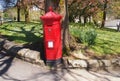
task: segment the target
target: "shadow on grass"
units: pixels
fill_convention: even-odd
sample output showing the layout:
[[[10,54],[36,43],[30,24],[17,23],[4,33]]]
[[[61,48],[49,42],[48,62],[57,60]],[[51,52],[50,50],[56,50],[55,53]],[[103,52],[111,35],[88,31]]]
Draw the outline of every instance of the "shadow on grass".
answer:
[[[14,30],[10,29],[9,29],[6,27],[0,29],[4,29],[5,31],[9,31],[15,34],[9,35],[9,32],[8,35],[3,35],[7,38],[9,38],[7,39],[12,41],[16,40],[20,41],[21,40],[27,42],[32,42],[36,41],[40,39],[41,36],[42,38],[42,33],[37,31],[38,32],[36,32],[35,27],[34,25],[30,30],[28,30],[23,27],[18,27],[21,29],[19,30],[18,31],[13,29]],[[35,35],[35,33],[37,33],[39,34],[39,36]],[[22,36],[20,35],[21,33],[22,35]],[[40,29],[40,31],[41,31],[41,30]],[[25,36],[23,36],[23,35],[24,35]]]
[[[44,51],[43,47],[44,49],[43,43],[43,36],[42,38],[43,34],[41,31],[42,31],[42,28],[35,28],[38,27],[38,24],[30,23],[27,28],[27,24],[26,24],[23,22],[22,21],[23,24],[20,23],[20,26],[18,22],[18,24],[15,24],[19,26],[19,30],[17,30],[14,28],[10,29],[9,27],[10,23],[9,25],[5,25],[4,27],[0,28],[0,29],[4,30],[14,33],[16,33],[11,35],[7,34],[9,35],[4,35],[4,37],[11,41],[16,41],[16,40],[21,41],[28,42],[22,45],[26,48],[28,48],[32,50],[40,51],[41,55],[40,53],[41,56],[41,59],[44,60],[45,60]],[[21,33],[22,35],[23,36],[20,35]],[[30,24],[30,28],[29,26]],[[13,27],[15,27],[14,25]],[[36,34],[37,32],[37,36]]]

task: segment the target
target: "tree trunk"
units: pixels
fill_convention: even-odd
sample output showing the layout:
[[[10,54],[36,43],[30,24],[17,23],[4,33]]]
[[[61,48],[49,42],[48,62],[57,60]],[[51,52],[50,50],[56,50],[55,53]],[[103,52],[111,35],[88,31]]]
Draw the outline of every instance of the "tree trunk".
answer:
[[[103,17],[101,27],[102,29],[104,27],[106,19],[106,15],[107,3],[108,3],[107,0],[105,0],[104,5],[103,13]]]
[[[84,24],[88,23],[87,22],[87,18],[88,17],[84,16]]]
[[[25,21],[27,24],[30,20],[29,19],[29,8],[30,7],[26,6],[25,11]]]
[[[81,15],[79,15],[79,23],[82,23],[81,19]]]
[[[20,22],[20,8],[21,7],[17,6],[17,21]]]
[[[68,54],[70,50],[70,46],[69,42],[70,40],[69,27],[69,21],[68,10],[67,1],[69,0],[65,0],[64,7],[65,5],[64,9],[65,7],[64,17],[62,22],[63,32],[63,50]]]
[[[53,4],[52,0],[45,0],[45,12],[46,14],[49,10],[50,5],[53,9]]]
[[[45,0],[45,13],[49,11],[49,10],[50,5],[55,11],[58,9],[60,0]]]

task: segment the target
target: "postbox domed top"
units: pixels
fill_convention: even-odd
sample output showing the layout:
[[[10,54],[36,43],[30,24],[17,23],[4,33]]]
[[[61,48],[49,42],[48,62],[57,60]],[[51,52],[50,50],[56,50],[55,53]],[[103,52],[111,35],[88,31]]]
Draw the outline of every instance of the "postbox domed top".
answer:
[[[62,16],[54,12],[53,11],[52,7],[49,7],[49,12],[48,12],[44,15],[40,17],[44,24],[47,23],[45,24],[49,23],[53,23],[52,24],[56,22],[60,22],[60,21],[62,17]]]

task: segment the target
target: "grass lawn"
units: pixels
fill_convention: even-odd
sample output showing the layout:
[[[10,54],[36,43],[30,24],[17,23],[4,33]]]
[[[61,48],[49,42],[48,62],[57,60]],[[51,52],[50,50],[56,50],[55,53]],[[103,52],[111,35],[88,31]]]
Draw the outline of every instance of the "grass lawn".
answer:
[[[96,41],[96,44],[90,47],[92,48],[89,48],[93,50],[98,54],[120,54],[120,39],[119,35],[120,37],[120,32],[118,32],[110,30],[105,29],[103,30],[98,29],[96,30],[98,34]]]
[[[43,32],[41,23],[33,23],[33,22],[25,24],[27,23],[23,22],[10,22],[8,23],[4,23],[4,24],[0,26],[0,34],[1,34],[9,40],[14,41],[14,42],[24,44],[33,42],[37,41],[41,39],[43,35]]]
[[[100,29],[96,27],[93,25],[88,25],[84,26],[79,24],[71,24],[70,27],[70,31],[72,34],[74,36],[78,38],[79,38],[80,32],[87,29],[94,29],[97,33],[97,37],[95,41],[95,44],[91,46],[89,46],[89,50],[94,51],[94,53],[98,55],[113,54],[120,54],[120,32],[116,32],[116,30],[110,29]]]

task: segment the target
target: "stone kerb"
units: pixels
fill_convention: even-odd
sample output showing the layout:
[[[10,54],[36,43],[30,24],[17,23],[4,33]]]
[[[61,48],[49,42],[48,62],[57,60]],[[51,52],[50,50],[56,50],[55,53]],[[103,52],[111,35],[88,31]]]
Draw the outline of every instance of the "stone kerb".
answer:
[[[63,60],[65,63],[64,67],[67,68],[83,68],[88,70],[97,71],[102,69],[106,70],[109,69],[113,69],[120,68],[120,57],[116,58],[108,59],[109,60],[105,59],[91,59],[85,56],[83,56],[85,55],[81,53],[81,51],[75,53],[71,53],[72,56],[76,58],[77,59],[74,59],[63,57]],[[41,60],[40,59],[40,52],[28,49],[29,48],[23,48],[23,46],[17,45],[14,43],[7,40],[3,39],[0,38],[0,49],[3,48],[9,52],[12,52],[9,54],[14,55],[17,57],[29,62],[40,65],[45,66],[44,62]]]
[[[2,49],[3,48],[9,52],[9,54],[17,57],[29,62],[41,65],[44,65],[44,63],[41,59],[40,61],[40,52],[28,49],[29,48],[24,48],[23,46],[19,45],[16,44],[7,40],[3,39],[0,38],[0,48]]]
[[[108,59],[94,59],[86,58],[81,52],[77,54],[76,53],[74,54],[73,52],[72,56],[77,58],[75,59],[73,59],[67,58],[68,66],[70,68],[84,68],[88,70],[96,71],[104,69],[105,70],[111,69],[115,69],[120,68],[120,57],[116,58]]]

